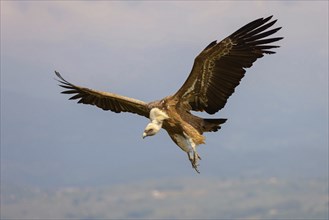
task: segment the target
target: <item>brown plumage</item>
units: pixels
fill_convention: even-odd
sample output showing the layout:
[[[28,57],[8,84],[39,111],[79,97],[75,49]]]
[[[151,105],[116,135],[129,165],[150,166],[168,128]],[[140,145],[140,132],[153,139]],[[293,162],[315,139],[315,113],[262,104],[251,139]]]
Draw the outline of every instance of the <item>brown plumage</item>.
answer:
[[[281,29],[281,27],[270,29],[277,20],[271,21],[272,16],[269,17],[258,19],[249,23],[218,43],[214,41],[209,44],[195,59],[192,71],[183,85],[174,95],[168,96],[158,101],[148,103],[116,94],[94,90],[72,84],[67,81],[56,71],[55,72],[59,79],[60,86],[67,89],[61,93],[74,95],[69,99],[77,99],[79,103],[94,105],[104,110],[109,110],[117,113],[124,112],[131,112],[142,116],[149,117],[151,121],[144,130],[143,137],[155,135],[161,128],[165,129],[173,141],[183,150],[187,153],[193,168],[198,172],[198,160],[201,159],[196,151],[196,147],[200,144],[205,143],[204,132],[216,131],[220,129],[220,125],[225,123],[226,119],[204,119],[194,115],[189,111],[204,111],[210,114],[214,114],[224,107],[228,99],[234,92],[236,86],[238,86],[245,73],[245,69],[251,67],[254,62],[265,54],[271,54],[276,53],[270,49],[280,47],[270,44],[282,39],[282,37],[266,38]]]

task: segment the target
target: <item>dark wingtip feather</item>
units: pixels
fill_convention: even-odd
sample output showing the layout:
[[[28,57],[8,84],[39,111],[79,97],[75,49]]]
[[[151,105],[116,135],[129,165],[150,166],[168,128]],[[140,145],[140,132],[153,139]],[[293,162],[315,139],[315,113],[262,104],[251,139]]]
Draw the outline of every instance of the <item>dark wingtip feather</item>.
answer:
[[[259,33],[260,33],[274,25],[277,21],[277,19],[270,22],[268,22],[272,19],[273,15],[270,16],[265,18],[260,18],[248,23],[249,24],[247,24],[240,28],[232,34],[230,36],[233,38],[246,37],[250,38],[249,37],[257,35]],[[275,33],[276,32],[281,29],[281,27],[276,29]]]
[[[64,81],[66,80],[61,76],[59,72],[55,70],[56,71],[54,71],[57,77]]]
[[[272,14],[271,16],[264,18],[260,18],[250,22],[237,30],[230,36],[234,36],[236,37],[240,35],[244,35],[249,32],[255,29],[256,28],[261,26],[270,20],[273,16]],[[275,19],[274,24],[276,21]]]
[[[70,85],[70,83],[63,78],[58,71],[54,70],[56,71],[54,71],[56,75],[59,79],[54,78],[56,79],[54,80],[56,80],[61,83],[65,85]],[[60,85],[58,86],[62,86],[62,87],[64,86]]]
[[[272,19],[273,15],[271,15],[265,18],[263,18],[263,21],[267,22],[268,21]]]

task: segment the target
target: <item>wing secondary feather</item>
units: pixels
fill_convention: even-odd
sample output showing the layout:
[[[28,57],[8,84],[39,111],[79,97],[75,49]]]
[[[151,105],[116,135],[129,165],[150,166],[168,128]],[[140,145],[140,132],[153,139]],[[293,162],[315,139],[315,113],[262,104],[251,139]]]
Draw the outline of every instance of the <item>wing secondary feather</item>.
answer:
[[[115,113],[126,112],[134,113],[142,116],[149,117],[149,109],[147,103],[139,100],[127,97],[112,93],[99,91],[74,85],[65,80],[60,74],[59,72],[55,71],[55,73],[59,79],[58,81],[62,84],[59,85],[67,90],[60,93],[66,94],[70,94],[74,95],[69,100],[78,100],[78,104],[79,103],[94,105],[104,110],[109,110],[115,112]]]
[[[183,85],[174,96],[184,102],[189,104],[191,110],[198,111],[205,111],[210,114],[214,114],[225,106],[228,98],[233,94],[235,89],[239,84],[245,73],[245,69],[251,67],[254,62],[265,54],[271,54],[276,53],[270,49],[280,47],[269,44],[283,39],[282,37],[270,38],[266,38],[281,29],[281,27],[267,30],[275,24],[276,20],[269,22],[273,16],[265,18],[261,18],[249,23],[218,43],[214,41],[207,46],[195,59],[193,67],[189,76]]]

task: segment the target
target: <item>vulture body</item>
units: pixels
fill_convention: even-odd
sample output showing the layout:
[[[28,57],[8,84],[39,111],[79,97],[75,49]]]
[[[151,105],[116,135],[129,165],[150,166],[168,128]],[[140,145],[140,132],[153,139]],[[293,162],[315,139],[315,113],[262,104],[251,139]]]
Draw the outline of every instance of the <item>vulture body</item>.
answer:
[[[242,27],[235,32],[219,42],[213,41],[195,58],[193,67],[190,74],[180,89],[174,94],[166,97],[158,101],[154,101],[149,103],[112,93],[99,91],[83,87],[77,86],[67,81],[56,71],[55,72],[61,87],[67,89],[61,93],[74,95],[69,99],[76,99],[80,103],[94,105],[104,110],[109,110],[117,113],[124,112],[134,113],[149,118],[150,122],[146,127],[143,134],[143,138],[147,136],[154,136],[162,127],[166,130],[171,138],[182,150],[186,152],[193,168],[199,173],[198,166],[198,161],[201,159],[196,150],[197,146],[205,143],[204,132],[215,132],[219,130],[226,119],[204,119],[190,113],[193,111],[204,111],[210,114],[214,114],[224,107],[229,97],[233,94],[236,87],[244,76],[247,68],[251,67],[254,62],[266,54],[271,54],[276,53],[271,50],[280,46],[270,44],[282,39],[282,37],[267,38],[282,28],[269,29],[275,24],[276,20],[271,21],[272,16],[265,18],[261,18],[253,21]]]

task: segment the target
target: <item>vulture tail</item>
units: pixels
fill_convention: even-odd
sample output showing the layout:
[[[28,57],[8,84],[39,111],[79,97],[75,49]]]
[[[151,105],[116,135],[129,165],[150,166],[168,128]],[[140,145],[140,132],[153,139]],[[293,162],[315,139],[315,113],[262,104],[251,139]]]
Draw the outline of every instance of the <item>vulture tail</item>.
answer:
[[[221,119],[203,119],[203,131],[206,132],[214,132],[218,131],[221,127],[220,125],[226,122],[227,119],[219,118]]]

